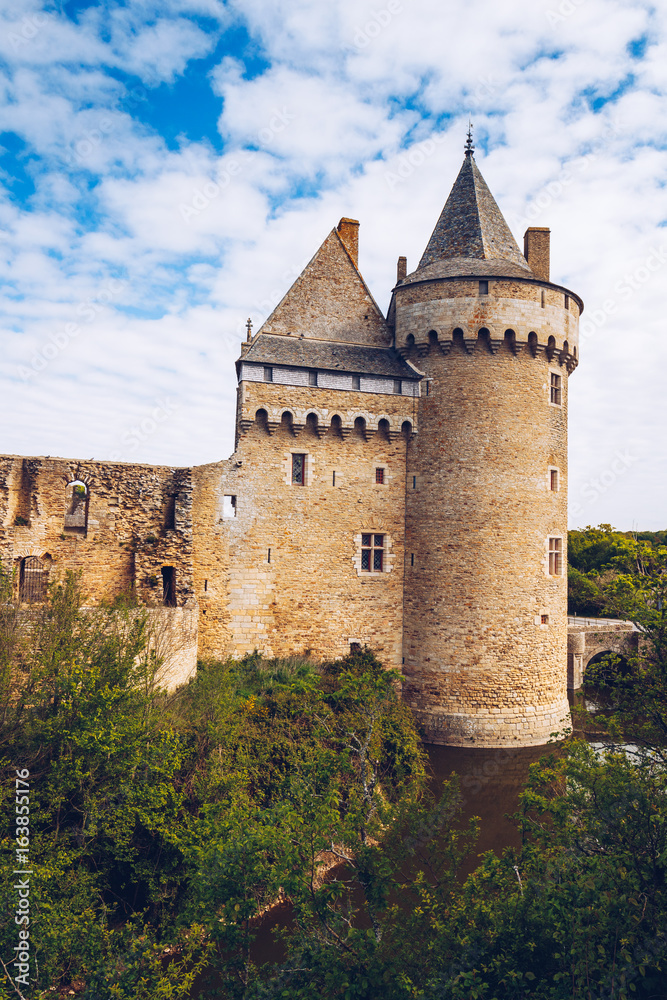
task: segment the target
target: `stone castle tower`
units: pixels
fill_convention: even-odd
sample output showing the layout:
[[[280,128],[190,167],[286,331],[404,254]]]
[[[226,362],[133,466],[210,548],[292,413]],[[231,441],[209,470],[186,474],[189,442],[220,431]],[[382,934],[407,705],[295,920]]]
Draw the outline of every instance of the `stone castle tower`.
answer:
[[[528,229],[522,255],[476,164],[469,135],[464,163],[418,267],[395,286],[391,309],[397,350],[425,373],[419,405],[419,434],[410,445],[407,474],[405,607],[404,614],[405,697],[435,742],[545,742],[568,713],[565,667],[567,652],[567,424],[568,376],[577,364],[578,319],[583,305],[577,295],[549,281],[549,230]]]
[[[405,676],[403,694],[432,742],[494,746],[544,743],[566,716],[566,591],[567,381],[577,362],[578,296],[549,280],[549,230],[528,229],[522,255],[476,165],[470,137],[464,163],[418,267],[409,274],[403,257],[386,319],[358,271],[358,221],[342,218],[257,333],[244,344],[239,361],[235,452],[229,459],[189,469],[0,455],[0,557],[14,569],[19,602],[43,601],[47,583],[77,568],[91,604],[132,587],[139,598],[165,617],[174,647],[170,662],[172,684],[185,679],[198,656],[239,656],[257,649],[270,657],[310,651],[317,657],[340,657],[365,644]]]

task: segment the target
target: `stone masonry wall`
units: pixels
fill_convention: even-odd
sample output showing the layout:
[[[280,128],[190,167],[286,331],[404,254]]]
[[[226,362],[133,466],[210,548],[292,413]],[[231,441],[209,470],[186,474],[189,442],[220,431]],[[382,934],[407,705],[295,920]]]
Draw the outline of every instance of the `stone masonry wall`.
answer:
[[[406,437],[400,430],[406,420],[412,426],[416,401],[407,397],[249,383],[241,385],[243,428],[235,454],[228,461],[194,469],[195,587],[200,609],[201,652],[212,656],[241,655],[256,648],[268,655],[288,655],[309,649],[318,657],[346,656],[353,641],[372,646],[388,666],[401,666]],[[364,531],[385,535],[385,572],[361,573],[360,544]],[[292,453],[306,454],[306,485],[291,483]],[[305,414],[297,434],[278,417],[285,411]],[[363,413],[367,420],[366,436],[354,430],[353,415]],[[277,416],[267,425],[251,419],[259,408]],[[333,414],[343,415],[342,435],[331,424]],[[377,429],[380,419],[389,421],[389,433]],[[312,412],[321,416],[316,427],[306,416]],[[235,509],[228,500],[226,517],[224,496],[236,497]],[[376,483],[377,468],[383,469],[384,483]]]
[[[173,567],[175,574],[174,612],[194,604],[192,542],[192,477],[189,469],[97,462],[74,462],[63,459],[2,456],[0,460],[0,557],[6,570],[15,570],[15,596],[21,598],[21,563],[31,555],[41,560],[45,582],[53,583],[63,579],[67,570],[79,571],[87,602],[94,605],[134,588],[140,603],[160,608],[163,603],[162,567]],[[172,613],[172,650],[188,634],[186,661],[192,665],[192,621],[188,625],[182,615],[181,639],[177,639],[176,617]],[[84,483],[87,492],[79,504],[74,506],[73,482]],[[172,662],[169,669],[173,676],[181,676],[183,670]]]
[[[567,366],[557,351],[547,352],[548,335],[564,342],[565,309],[550,312],[533,303],[526,324],[540,333],[537,351],[502,340],[477,340],[477,329],[503,330],[507,299],[490,294],[481,300],[459,300],[459,316],[454,311],[447,321],[454,326],[465,311],[472,337],[442,343],[436,321],[446,304],[436,298],[430,314],[426,304],[407,357],[415,357],[428,382],[419,402],[419,434],[409,447],[408,468],[404,650],[406,683],[403,694],[422,722],[429,740],[443,743],[496,746],[545,742],[567,717],[567,587],[566,564],[567,522]],[[562,540],[561,573],[549,575],[548,538]],[[551,374],[560,378],[561,405],[550,403]],[[407,329],[397,289],[397,333]],[[551,490],[551,470],[557,470],[557,490]],[[429,329],[438,329],[438,339],[428,338]],[[522,320],[519,307],[512,328]],[[544,315],[548,328],[534,321]],[[408,303],[408,322],[415,318]]]

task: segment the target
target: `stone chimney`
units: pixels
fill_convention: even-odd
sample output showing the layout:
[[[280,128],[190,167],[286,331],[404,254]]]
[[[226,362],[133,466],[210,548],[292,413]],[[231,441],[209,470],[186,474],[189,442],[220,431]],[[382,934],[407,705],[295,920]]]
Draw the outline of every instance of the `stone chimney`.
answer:
[[[399,256],[397,264],[397,283],[399,283],[406,277],[407,273],[407,258],[404,256]]]
[[[550,229],[546,227],[529,227],[524,234],[524,256],[530,268],[537,277],[546,281],[550,281]]]
[[[337,227],[337,231],[340,237],[355,265],[358,267],[358,257],[359,221],[347,218],[342,218]]]

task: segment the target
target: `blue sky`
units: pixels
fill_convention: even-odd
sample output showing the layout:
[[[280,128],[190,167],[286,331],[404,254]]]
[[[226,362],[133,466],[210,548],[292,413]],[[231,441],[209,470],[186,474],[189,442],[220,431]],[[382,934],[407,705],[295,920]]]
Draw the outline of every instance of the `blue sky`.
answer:
[[[552,278],[582,294],[587,307],[579,368],[571,380],[570,491],[572,526],[608,521],[620,527],[667,528],[667,395],[663,388],[667,351],[663,317],[667,275],[667,13],[663,5],[609,0],[455,0],[349,0],[277,2],[273,0],[180,0],[95,3],[0,1],[0,281],[2,452],[187,465],[224,458],[233,450],[234,364],[249,314],[257,328],[341,215],[361,219],[360,268],[381,306],[386,307],[399,253],[415,266],[460,166],[468,114],[474,117],[478,162],[519,243],[528,223],[552,228]]]

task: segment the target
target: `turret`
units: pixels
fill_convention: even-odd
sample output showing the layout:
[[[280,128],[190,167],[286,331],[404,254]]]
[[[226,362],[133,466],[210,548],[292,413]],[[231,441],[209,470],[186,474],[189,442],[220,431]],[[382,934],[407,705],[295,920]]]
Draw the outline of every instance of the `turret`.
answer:
[[[568,377],[577,365],[578,318],[584,306],[577,294],[549,280],[549,230],[528,230],[523,256],[478,168],[469,134],[464,163],[417,268],[395,286],[391,309],[397,350],[425,374],[418,406],[419,435],[410,443],[408,456],[404,636],[404,696],[423,725],[427,740],[442,743],[492,746],[541,744],[567,720],[567,427]]]

